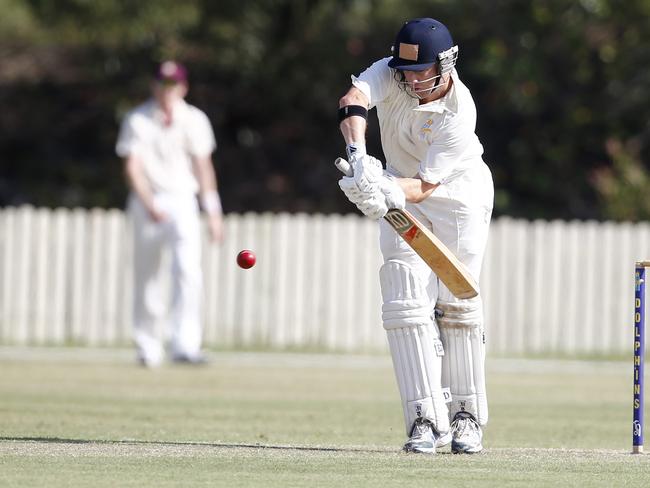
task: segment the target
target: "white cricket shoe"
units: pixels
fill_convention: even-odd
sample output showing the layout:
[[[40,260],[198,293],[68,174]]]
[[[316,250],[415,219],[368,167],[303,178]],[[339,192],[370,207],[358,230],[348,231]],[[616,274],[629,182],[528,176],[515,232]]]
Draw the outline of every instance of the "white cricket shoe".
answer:
[[[479,452],[483,449],[482,442],[482,430],[474,416],[467,412],[458,412],[455,416],[451,424],[451,432],[452,436],[451,449],[452,453],[466,453],[470,454]]]
[[[403,451],[417,453],[432,454],[436,454],[436,447],[441,447],[449,443],[452,437],[448,434],[441,436],[436,432],[431,422],[427,419],[417,418],[414,423],[408,440],[403,447]]]

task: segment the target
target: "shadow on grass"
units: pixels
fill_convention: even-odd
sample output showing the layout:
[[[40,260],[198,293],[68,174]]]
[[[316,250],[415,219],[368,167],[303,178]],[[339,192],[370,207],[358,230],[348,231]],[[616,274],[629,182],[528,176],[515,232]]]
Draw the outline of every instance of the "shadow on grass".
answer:
[[[116,440],[90,439],[71,439],[55,437],[4,437],[0,436],[0,442],[28,442],[62,444],[94,444],[117,445],[140,445],[163,446],[199,446],[221,448],[241,448],[283,450],[309,451],[332,452],[353,452],[386,453],[394,452],[394,449],[382,448],[345,447],[341,448],[333,447],[305,446],[277,445],[253,444],[204,442],[190,441],[185,442],[181,441],[149,441],[132,439]]]

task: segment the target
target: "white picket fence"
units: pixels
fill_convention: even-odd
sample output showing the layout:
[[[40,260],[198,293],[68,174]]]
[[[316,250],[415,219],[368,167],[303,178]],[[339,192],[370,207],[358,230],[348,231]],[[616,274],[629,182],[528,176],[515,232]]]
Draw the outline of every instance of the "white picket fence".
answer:
[[[356,215],[229,214],[226,218],[226,241],[220,245],[204,244],[205,311],[205,345],[222,347],[309,348],[346,351],[374,351],[387,349],[381,323],[378,272],[381,261],[376,224]],[[488,349],[491,354],[512,355],[538,353],[581,354],[604,354],[630,351],[632,342],[634,261],[650,257],[650,228],[649,224],[527,221],[502,218],[493,221],[481,284],[485,306]],[[54,344],[122,345],[130,343],[131,281],[130,227],[122,210],[47,209],[26,207],[0,209],[0,344]],[[235,254],[245,247],[256,251],[259,263],[248,271],[236,267]]]

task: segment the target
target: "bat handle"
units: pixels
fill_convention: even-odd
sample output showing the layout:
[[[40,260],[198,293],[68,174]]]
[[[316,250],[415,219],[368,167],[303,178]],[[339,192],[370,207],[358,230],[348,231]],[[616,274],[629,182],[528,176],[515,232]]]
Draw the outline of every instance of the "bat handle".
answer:
[[[351,166],[348,161],[340,157],[338,157],[335,161],[335,166],[346,176],[351,177],[354,175],[353,170]]]

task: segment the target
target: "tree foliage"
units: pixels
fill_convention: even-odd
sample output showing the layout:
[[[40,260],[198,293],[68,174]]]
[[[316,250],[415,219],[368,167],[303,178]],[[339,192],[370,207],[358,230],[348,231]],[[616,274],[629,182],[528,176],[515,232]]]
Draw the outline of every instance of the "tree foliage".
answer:
[[[650,213],[643,194],[648,182],[650,87],[650,53],[645,47],[650,39],[650,1],[556,0],[525,2],[518,0],[437,0],[184,0],[0,0],[0,99],[1,205],[28,202],[40,205],[122,206],[125,196],[121,165],[113,150],[120,118],[126,110],[146,97],[153,66],[164,58],[177,58],[189,65],[191,81],[189,101],[204,109],[212,120],[220,144],[215,159],[226,211],[274,211],[347,212],[353,209],[339,193],[332,161],[345,149],[336,124],[337,101],[349,85],[349,76],[386,54],[402,21],[417,16],[434,16],[448,25],[460,47],[459,72],[473,94],[479,110],[478,132],[496,181],[496,213],[532,218],[645,219]],[[368,134],[370,150],[381,155],[377,124],[372,122]]]

